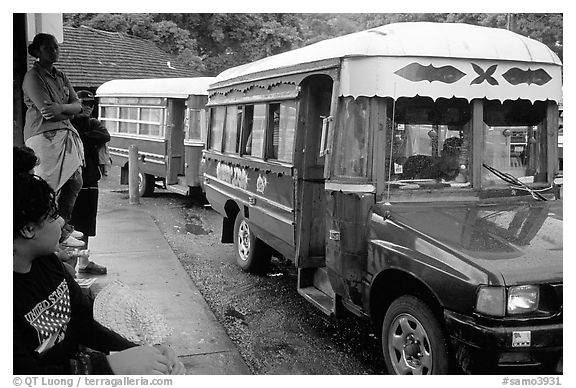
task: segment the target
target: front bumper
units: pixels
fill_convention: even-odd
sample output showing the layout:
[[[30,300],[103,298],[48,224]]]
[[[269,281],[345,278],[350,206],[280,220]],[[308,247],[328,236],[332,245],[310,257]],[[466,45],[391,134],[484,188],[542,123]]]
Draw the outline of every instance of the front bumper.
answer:
[[[493,326],[481,325],[472,317],[445,310],[444,316],[447,329],[458,360],[464,370],[486,372],[490,370],[513,369],[522,370],[523,373],[530,372],[549,372],[562,373],[563,323],[555,323],[532,325],[527,324],[515,326]]]

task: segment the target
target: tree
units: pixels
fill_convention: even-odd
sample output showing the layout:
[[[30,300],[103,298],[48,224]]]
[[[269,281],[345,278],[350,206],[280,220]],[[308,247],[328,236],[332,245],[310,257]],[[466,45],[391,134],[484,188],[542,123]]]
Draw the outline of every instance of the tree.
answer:
[[[289,14],[198,14],[187,17],[178,17],[179,25],[188,29],[198,45],[198,50],[203,59],[205,65],[208,72],[216,74],[230,67],[249,62],[292,49],[299,40],[299,27],[297,18]]]
[[[197,70],[214,75],[226,69],[323,40],[391,23],[418,21],[464,23],[508,29],[542,42],[563,58],[563,14],[433,13],[327,14],[323,13],[307,14],[174,14],[167,13],[145,14],[64,14],[65,25],[84,25],[108,31],[116,31],[154,41],[162,49],[177,56],[182,61]]]

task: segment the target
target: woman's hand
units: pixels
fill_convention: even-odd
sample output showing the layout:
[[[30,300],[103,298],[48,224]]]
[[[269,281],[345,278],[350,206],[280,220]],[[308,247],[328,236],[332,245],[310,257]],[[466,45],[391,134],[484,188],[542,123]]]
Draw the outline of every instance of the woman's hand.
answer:
[[[141,375],[164,374],[169,374],[174,362],[167,357],[158,349],[148,345],[144,346],[138,346],[107,356],[109,364],[115,375]]]
[[[183,363],[179,361],[176,354],[173,349],[168,346],[163,344],[153,346],[157,349],[165,356],[170,360],[169,374],[174,375],[182,375],[186,374],[186,369],[183,364]]]
[[[53,119],[58,116],[62,114],[64,112],[63,107],[61,104],[57,104],[52,102],[45,101],[46,105],[42,108],[40,110],[41,113],[44,118],[44,119],[49,120]]]

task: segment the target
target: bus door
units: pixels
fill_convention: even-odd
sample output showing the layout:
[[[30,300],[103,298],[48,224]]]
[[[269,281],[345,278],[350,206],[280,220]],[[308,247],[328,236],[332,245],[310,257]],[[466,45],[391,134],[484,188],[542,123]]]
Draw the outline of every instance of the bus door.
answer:
[[[184,137],[185,101],[178,99],[168,99],[168,104],[166,122],[166,164],[167,168],[166,175],[166,185],[178,184],[178,176],[183,174],[184,164]]]
[[[297,143],[303,151],[300,163],[296,188],[296,209],[301,210],[296,213],[296,266],[300,268],[316,268],[325,266],[325,238],[326,234],[325,221],[326,200],[324,193],[324,169],[325,157],[320,155],[320,147],[323,119],[330,115],[330,111],[333,81],[328,75],[315,75],[307,78],[301,83],[301,94],[299,128],[298,134],[302,137]]]
[[[207,100],[207,96],[191,95],[187,101],[186,118],[184,148],[185,146],[185,154],[184,173],[187,186],[194,187],[200,187],[201,183],[200,162],[202,158],[202,151],[204,147],[206,136],[206,122],[205,107]]]

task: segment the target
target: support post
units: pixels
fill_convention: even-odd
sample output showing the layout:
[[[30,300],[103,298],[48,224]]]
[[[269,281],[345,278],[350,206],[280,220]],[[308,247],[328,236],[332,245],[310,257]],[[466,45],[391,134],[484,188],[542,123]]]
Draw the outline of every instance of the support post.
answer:
[[[138,152],[138,146],[133,144],[129,146],[129,196],[129,204],[134,205],[140,205],[139,190],[139,175]]]

